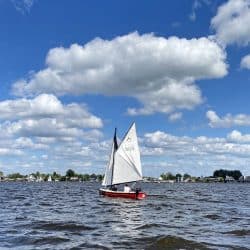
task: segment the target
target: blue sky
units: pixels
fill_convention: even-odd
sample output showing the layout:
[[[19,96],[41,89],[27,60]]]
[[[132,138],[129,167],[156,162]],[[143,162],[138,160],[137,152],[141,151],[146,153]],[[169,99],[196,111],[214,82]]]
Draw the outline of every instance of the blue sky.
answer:
[[[0,135],[0,170],[7,174],[13,172],[29,173],[34,171],[47,172],[57,171],[63,173],[70,167],[79,172],[103,173],[108,159],[114,127],[118,127],[118,134],[120,139],[132,122],[136,122],[140,143],[144,175],[159,176],[162,172],[183,173],[187,172],[197,176],[212,174],[214,170],[222,168],[241,170],[244,175],[250,175],[250,115],[249,111],[250,29],[246,24],[250,22],[250,0],[212,1],[206,0],[150,1],[83,1],[13,0],[1,0],[0,5]]]

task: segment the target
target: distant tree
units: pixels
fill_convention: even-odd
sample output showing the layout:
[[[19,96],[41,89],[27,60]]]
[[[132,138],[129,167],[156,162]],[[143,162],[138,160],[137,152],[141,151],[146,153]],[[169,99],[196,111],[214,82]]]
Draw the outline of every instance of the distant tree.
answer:
[[[44,173],[40,175],[41,177],[44,181],[48,181],[49,174],[46,174]]]
[[[189,178],[190,178],[192,177],[188,174],[186,172],[183,176],[184,181],[185,180]]]
[[[36,178],[40,177],[40,172],[38,171],[34,174],[33,174]]]
[[[160,176],[162,180],[166,180],[167,179],[165,174],[163,172]]]
[[[166,174],[163,173],[159,176],[163,179],[161,180],[176,180],[176,176],[171,173],[172,172],[167,172]]]
[[[90,179],[90,175],[88,174],[83,174],[82,176],[82,180],[85,181],[89,181]]]
[[[24,176],[19,173],[12,173],[14,174],[9,174],[7,177],[11,179],[23,178]]]
[[[90,176],[91,179],[96,180],[97,177],[96,174],[92,173]]]
[[[214,171],[213,176],[214,177],[218,178],[216,177],[222,177],[224,180],[226,177],[226,171],[222,169]]]
[[[214,171],[213,176],[214,177],[218,178],[219,177],[225,179],[227,175],[228,176],[232,177],[236,180],[238,180],[242,175],[242,173],[238,170],[229,170],[222,169]]]
[[[0,177],[4,176],[4,175],[2,171],[0,171]]]
[[[242,173],[238,170],[233,170],[235,171],[231,171],[233,172],[231,173],[233,178],[236,180],[240,180],[239,179],[242,175]]]
[[[61,177],[62,176],[54,171],[52,175],[52,179],[55,180],[56,179],[60,179]]]
[[[174,180],[177,178],[170,172],[169,172],[165,175],[167,176],[167,180]]]
[[[98,181],[102,181],[104,176],[99,174],[98,176],[97,174],[97,179]]]
[[[40,176],[42,179],[46,180],[47,176],[47,174],[43,173],[41,173]]]
[[[66,181],[66,176],[61,176],[59,180],[62,181]]]
[[[74,171],[72,169],[68,169],[66,173],[66,177],[70,178],[75,176],[76,175]]]

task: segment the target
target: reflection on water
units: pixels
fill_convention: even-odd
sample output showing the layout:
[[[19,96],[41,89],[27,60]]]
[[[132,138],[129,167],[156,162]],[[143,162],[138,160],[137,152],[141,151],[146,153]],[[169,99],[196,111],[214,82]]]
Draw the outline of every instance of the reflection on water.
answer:
[[[109,203],[108,207],[112,208],[108,211],[111,213],[114,220],[113,223],[109,223],[112,230],[116,236],[122,239],[127,236],[132,237],[139,237],[140,233],[140,231],[135,229],[138,224],[139,227],[140,223],[144,222],[144,218],[142,215],[143,210],[141,208],[138,204],[140,201],[117,199],[104,198],[104,199],[108,199]]]
[[[0,183],[0,249],[137,249],[250,249],[250,184],[195,184],[188,183],[182,184],[150,183],[144,184],[144,189],[149,195],[146,199],[141,201],[100,197],[98,193],[99,184],[93,183]]]

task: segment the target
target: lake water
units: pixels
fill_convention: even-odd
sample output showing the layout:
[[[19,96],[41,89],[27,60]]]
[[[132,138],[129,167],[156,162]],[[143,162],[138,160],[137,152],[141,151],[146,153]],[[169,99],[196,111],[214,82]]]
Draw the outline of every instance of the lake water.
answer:
[[[188,183],[184,184],[146,183],[142,184],[143,188],[150,195],[143,201],[99,197],[98,193],[99,183],[73,183],[59,182],[57,183],[0,183],[0,249],[125,249],[250,249],[250,184],[219,184]]]

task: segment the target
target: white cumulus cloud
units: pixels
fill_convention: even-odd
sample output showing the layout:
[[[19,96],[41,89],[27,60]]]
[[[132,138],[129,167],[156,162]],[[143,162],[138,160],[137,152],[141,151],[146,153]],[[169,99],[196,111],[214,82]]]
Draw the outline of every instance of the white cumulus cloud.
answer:
[[[242,133],[236,130],[233,130],[232,132],[228,134],[227,138],[230,140],[235,142],[250,143],[250,134],[248,134],[242,135]]]
[[[62,143],[66,143],[74,141],[77,142],[97,141],[102,137],[102,133],[99,129],[103,126],[102,120],[98,117],[90,113],[84,104],[81,105],[76,103],[64,104],[54,95],[42,94],[32,99],[26,99],[26,98],[11,100],[7,100],[0,102],[0,147],[7,147],[14,150],[49,150],[50,146],[58,142]],[[9,154],[9,151],[2,150],[2,154]]]
[[[244,56],[241,61],[241,68],[243,68],[250,69],[250,54],[245,56]]]
[[[182,117],[182,113],[181,112],[178,112],[170,114],[168,118],[170,120],[168,121],[174,122],[181,119]]]
[[[112,40],[105,40],[97,38],[82,46],[75,43],[68,48],[59,47],[49,50],[46,60],[47,68],[41,70],[32,75],[27,79],[20,79],[13,84],[13,93],[23,96],[32,95],[36,95],[42,93],[52,93],[56,95],[71,94],[100,94],[110,96],[128,96],[136,98],[142,105],[141,109],[132,107],[127,112],[132,115],[139,114],[151,114],[155,112],[160,112],[169,113],[176,109],[191,109],[202,102],[201,92],[194,80],[209,78],[219,78],[227,75],[226,53],[213,41],[204,37],[196,39],[189,39],[174,37],[166,38],[162,37],[158,37],[153,34],[148,34],[140,35],[136,32],[130,34],[117,37]]]
[[[16,10],[23,14],[31,12],[30,11],[30,10],[32,7],[35,1],[36,0],[11,0],[11,1],[14,6]]]
[[[211,22],[211,26],[215,31],[217,40],[224,45],[237,44],[240,46],[247,46],[250,42],[250,0],[229,0],[229,1],[221,5],[218,9],[216,16],[212,18]]]
[[[101,119],[91,114],[87,109],[86,105],[83,104],[81,105],[74,103],[63,105],[57,97],[51,94],[41,94],[33,99],[29,99],[25,98],[13,100],[7,100],[0,102],[0,120],[14,120],[27,119],[27,125],[28,121],[34,121],[43,120],[46,121],[50,120],[52,124],[55,120],[57,124],[64,123],[68,125],[68,126],[86,128],[101,128],[103,124]]]
[[[209,126],[214,128],[216,127],[220,127],[225,128],[235,126],[250,126],[250,115],[242,114],[233,115],[229,113],[230,114],[227,114],[223,117],[219,117],[216,113],[215,111],[209,110],[208,112],[207,110],[206,116],[209,120]]]

